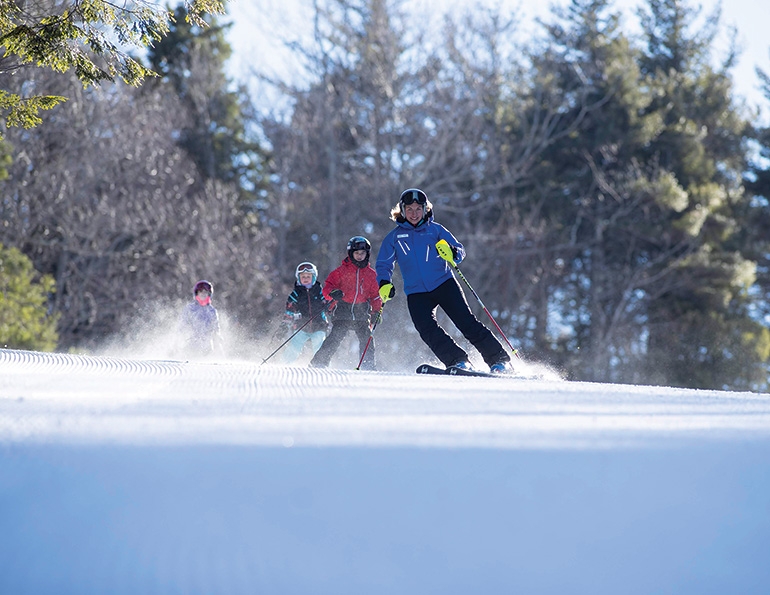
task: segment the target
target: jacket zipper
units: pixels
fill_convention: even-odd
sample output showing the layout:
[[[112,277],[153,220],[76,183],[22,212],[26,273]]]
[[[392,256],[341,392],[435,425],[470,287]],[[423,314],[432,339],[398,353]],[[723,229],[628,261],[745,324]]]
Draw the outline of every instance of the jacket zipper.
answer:
[[[358,267],[356,270],[356,288],[353,301],[351,305],[351,312],[352,320],[355,320],[355,316],[354,307],[357,301],[357,298],[359,294],[359,289],[360,283],[359,278],[360,270]]]

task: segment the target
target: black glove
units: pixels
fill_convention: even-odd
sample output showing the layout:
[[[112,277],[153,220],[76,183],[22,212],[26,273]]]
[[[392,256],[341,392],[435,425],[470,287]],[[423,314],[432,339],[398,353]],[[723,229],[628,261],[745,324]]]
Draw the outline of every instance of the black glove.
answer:
[[[329,294],[332,299],[336,301],[341,301],[344,295],[343,291],[339,289],[335,289],[331,291],[330,290]]]

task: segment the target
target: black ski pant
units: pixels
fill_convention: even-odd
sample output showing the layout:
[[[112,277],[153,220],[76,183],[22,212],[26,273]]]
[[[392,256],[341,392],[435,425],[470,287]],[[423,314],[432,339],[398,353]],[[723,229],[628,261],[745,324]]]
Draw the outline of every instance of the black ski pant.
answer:
[[[311,367],[327,367],[345,337],[351,329],[356,333],[359,343],[359,352],[363,351],[370,336],[370,328],[366,318],[357,320],[345,319],[334,319],[331,331],[320,348],[315,354],[310,363]],[[375,370],[375,350],[374,339],[372,338],[361,366],[362,370]]]
[[[491,365],[502,360],[509,361],[510,357],[488,328],[474,316],[456,279],[452,278],[430,292],[414,293],[407,296],[408,307],[412,321],[420,336],[442,363],[448,367],[461,360],[469,360],[468,355],[439,325],[436,318],[436,309],[440,306],[462,334],[480,353],[487,364]]]

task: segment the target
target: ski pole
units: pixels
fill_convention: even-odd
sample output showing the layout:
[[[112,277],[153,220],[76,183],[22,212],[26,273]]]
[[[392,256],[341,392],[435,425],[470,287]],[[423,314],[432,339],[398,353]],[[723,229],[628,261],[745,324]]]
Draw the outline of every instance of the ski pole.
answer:
[[[460,277],[468,287],[498,331],[508,345],[512,352],[517,358],[521,359],[517,349],[514,348],[501,328],[492,316],[472,286],[453,259],[450,245],[444,240],[440,240],[436,246],[441,257],[451,264]]]
[[[301,331],[314,320],[320,315],[327,311],[328,307],[335,302],[329,302],[324,308],[315,314],[311,317],[304,323],[282,343],[275,349],[272,353],[262,360],[261,365],[265,363],[271,358],[283,347],[297,335]]]
[[[384,307],[384,303],[381,309],[377,313],[374,323],[371,328],[369,337],[362,352],[362,354],[357,367],[356,366],[356,370],[360,370],[362,364],[367,351],[373,339],[373,334],[378,324],[381,320],[382,316],[382,310]]]

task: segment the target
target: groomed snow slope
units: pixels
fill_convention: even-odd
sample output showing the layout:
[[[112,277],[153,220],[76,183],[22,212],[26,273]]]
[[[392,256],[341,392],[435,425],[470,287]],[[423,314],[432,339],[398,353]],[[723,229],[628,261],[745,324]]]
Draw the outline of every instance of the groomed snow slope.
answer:
[[[248,363],[189,363],[0,350],[0,593],[398,593],[770,593],[770,400],[766,395],[537,380],[482,379],[265,366]]]

